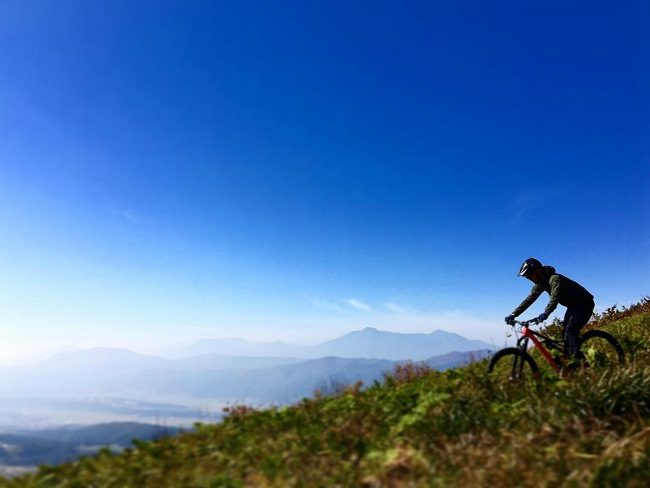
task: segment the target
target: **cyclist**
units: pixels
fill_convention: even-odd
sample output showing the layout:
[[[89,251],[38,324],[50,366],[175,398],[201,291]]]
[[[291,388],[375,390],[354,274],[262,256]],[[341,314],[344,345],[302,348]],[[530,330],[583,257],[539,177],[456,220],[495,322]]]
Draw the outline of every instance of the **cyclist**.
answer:
[[[541,262],[533,257],[525,260],[521,266],[518,276],[522,276],[532,281],[534,285],[530,293],[512,313],[505,318],[506,323],[512,324],[515,318],[522,313],[545,291],[550,294],[550,300],[543,313],[536,317],[540,322],[546,320],[559,304],[567,307],[563,322],[564,354],[569,359],[573,358],[578,350],[580,330],[584,327],[591,317],[594,307],[593,295],[578,283],[556,272],[553,266],[543,266]]]

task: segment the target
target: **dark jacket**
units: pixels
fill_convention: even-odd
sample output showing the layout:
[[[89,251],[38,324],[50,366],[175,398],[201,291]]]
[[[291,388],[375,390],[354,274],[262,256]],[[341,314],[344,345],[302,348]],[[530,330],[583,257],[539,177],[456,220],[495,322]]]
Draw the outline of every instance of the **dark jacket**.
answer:
[[[513,312],[514,317],[523,313],[545,290],[550,296],[550,300],[544,312],[545,314],[549,315],[554,311],[558,304],[562,305],[568,308],[593,305],[593,295],[588,292],[584,287],[572,280],[556,272],[552,266],[544,266],[544,281],[540,284],[535,284],[530,293]]]

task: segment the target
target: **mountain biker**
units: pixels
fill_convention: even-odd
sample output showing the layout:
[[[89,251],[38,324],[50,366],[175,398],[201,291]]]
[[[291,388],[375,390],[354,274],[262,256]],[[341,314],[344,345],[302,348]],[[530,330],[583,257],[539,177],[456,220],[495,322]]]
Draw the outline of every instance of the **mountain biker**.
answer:
[[[506,323],[512,326],[515,318],[526,310],[545,290],[550,296],[550,300],[543,313],[536,318],[541,322],[546,320],[559,304],[567,307],[563,322],[564,353],[569,360],[577,354],[579,343],[579,332],[590,319],[594,308],[593,295],[578,283],[556,272],[554,267],[542,265],[540,261],[534,258],[528,258],[522,263],[518,276],[522,276],[532,281],[534,285],[530,293],[512,313],[505,318]]]

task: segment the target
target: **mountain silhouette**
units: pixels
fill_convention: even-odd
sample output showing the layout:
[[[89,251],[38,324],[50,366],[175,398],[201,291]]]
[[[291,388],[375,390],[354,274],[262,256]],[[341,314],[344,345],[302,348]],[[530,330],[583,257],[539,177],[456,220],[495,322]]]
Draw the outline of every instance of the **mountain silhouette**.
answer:
[[[454,351],[460,352],[484,349],[494,349],[493,345],[477,340],[469,340],[458,334],[437,330],[429,334],[417,333],[401,333],[382,331],[371,327],[367,327],[361,330],[349,333],[339,338],[326,342],[314,347],[313,351],[316,356],[332,356],[343,357],[376,358],[395,360],[422,360]]]
[[[242,339],[202,339],[178,350],[177,355],[186,357],[200,354],[213,353],[228,354],[238,356],[256,356],[306,358],[312,359],[330,356],[346,358],[385,359],[394,360],[420,360],[454,351],[458,352],[487,349],[494,350],[494,346],[483,341],[466,339],[459,334],[438,330],[428,334],[420,333],[401,333],[382,331],[372,327],[367,327],[361,330],[351,332],[335,339],[311,346],[292,345],[279,341],[267,343],[252,342]]]

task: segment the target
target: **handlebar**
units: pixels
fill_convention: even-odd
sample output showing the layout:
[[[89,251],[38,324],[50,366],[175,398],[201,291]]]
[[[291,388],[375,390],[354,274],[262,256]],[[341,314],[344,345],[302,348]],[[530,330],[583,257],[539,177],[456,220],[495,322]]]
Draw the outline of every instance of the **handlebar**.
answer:
[[[539,324],[543,321],[538,320],[538,318],[534,318],[526,321],[521,321],[515,320],[510,324],[513,328],[516,325],[524,326],[535,325]]]

